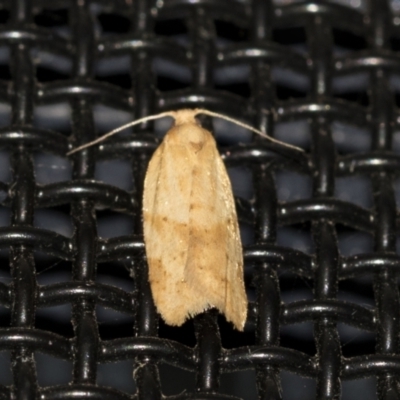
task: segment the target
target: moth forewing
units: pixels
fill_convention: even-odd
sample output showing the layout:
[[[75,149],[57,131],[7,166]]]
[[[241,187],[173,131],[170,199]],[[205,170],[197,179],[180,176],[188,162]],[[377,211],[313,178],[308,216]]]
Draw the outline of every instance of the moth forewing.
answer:
[[[149,267],[149,278],[155,304],[158,311],[166,322],[171,325],[181,325],[186,319],[212,307],[218,308],[237,329],[243,330],[247,312],[247,300],[243,279],[243,260],[237,218],[231,186],[226,170],[216,147],[215,141],[211,133],[199,126],[194,118],[195,110],[186,110],[192,112],[182,117],[177,114],[175,126],[169,130],[160,146],[150,161],[145,180],[143,202],[144,233],[146,250]]]

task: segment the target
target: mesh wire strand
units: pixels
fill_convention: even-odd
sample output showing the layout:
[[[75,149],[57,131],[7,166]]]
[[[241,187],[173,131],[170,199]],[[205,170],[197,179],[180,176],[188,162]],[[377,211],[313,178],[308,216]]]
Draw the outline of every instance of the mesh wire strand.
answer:
[[[159,399],[169,395],[181,399],[390,399],[399,398],[399,305],[397,240],[399,179],[398,98],[400,58],[398,2],[376,0],[368,2],[289,2],[217,0],[114,1],[20,0],[0,2],[0,120],[1,258],[0,399],[36,398]],[[127,121],[162,111],[199,106],[243,120],[271,135],[307,149],[306,156],[280,149],[231,125],[205,117],[201,123],[215,133],[233,182],[244,245],[246,285],[250,302],[246,332],[238,333],[212,310],[176,329],[160,322],[151,299],[142,237],[141,202],[143,179],[148,161],[169,122],[148,123],[68,159],[65,152]]]

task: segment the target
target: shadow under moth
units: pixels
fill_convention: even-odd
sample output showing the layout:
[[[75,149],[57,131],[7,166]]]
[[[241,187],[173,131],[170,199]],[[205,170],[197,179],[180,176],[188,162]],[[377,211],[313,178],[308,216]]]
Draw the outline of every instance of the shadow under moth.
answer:
[[[225,166],[217,149],[215,140],[211,133],[199,125],[194,116],[199,114],[220,117],[240,125],[257,133],[271,141],[276,141],[258,130],[230,118],[207,110],[197,109],[184,109],[177,111],[172,111],[142,118],[114,130],[92,142],[74,149],[70,154],[97,143],[126,128],[153,119],[171,116],[175,119],[175,124],[168,132],[150,160],[145,177],[143,199],[143,225],[146,254],[149,268],[149,280],[154,301],[157,310],[168,325],[182,326],[185,320],[215,306],[240,332],[244,329],[247,315],[247,299],[243,277],[243,257],[238,223],[231,185]]]

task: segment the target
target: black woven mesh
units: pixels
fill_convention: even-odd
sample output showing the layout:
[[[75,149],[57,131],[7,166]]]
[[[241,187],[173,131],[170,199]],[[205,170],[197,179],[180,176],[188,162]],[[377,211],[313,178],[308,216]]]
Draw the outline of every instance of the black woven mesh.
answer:
[[[258,0],[97,0],[4,0],[0,2],[0,190],[0,260],[0,399],[59,399],[71,398],[156,400],[168,395],[185,399],[400,399],[399,306],[397,241],[400,151],[398,97],[400,83],[399,1],[302,2]],[[245,332],[240,333],[212,310],[178,328],[167,327],[156,315],[149,290],[142,235],[140,204],[145,167],[161,136],[168,128],[168,122],[148,123],[68,159],[65,152],[125,122],[161,111],[200,106],[247,122],[273,136],[306,149],[305,156],[273,147],[230,124],[205,118],[202,124],[214,132],[231,175],[242,229],[250,310]]]

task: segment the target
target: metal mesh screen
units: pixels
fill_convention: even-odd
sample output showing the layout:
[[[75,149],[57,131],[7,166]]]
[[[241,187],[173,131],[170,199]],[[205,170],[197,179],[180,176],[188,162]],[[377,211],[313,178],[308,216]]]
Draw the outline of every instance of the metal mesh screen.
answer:
[[[364,1],[174,0],[36,0],[1,0],[0,5],[0,188],[1,192],[0,225],[0,397],[6,399],[160,399],[165,396],[182,399],[399,399],[399,361],[398,221],[400,146],[398,101],[400,85],[400,1]],[[176,328],[165,325],[155,312],[149,288],[142,235],[141,204],[143,180],[149,158],[171,121],[144,124],[69,158],[65,156],[67,149],[85,143],[125,122],[164,110],[201,107],[243,120],[277,138],[304,148],[305,156],[279,150],[235,125],[205,117],[201,123],[215,134],[233,183],[244,246],[246,287],[251,306],[245,332],[241,334],[212,310]]]

